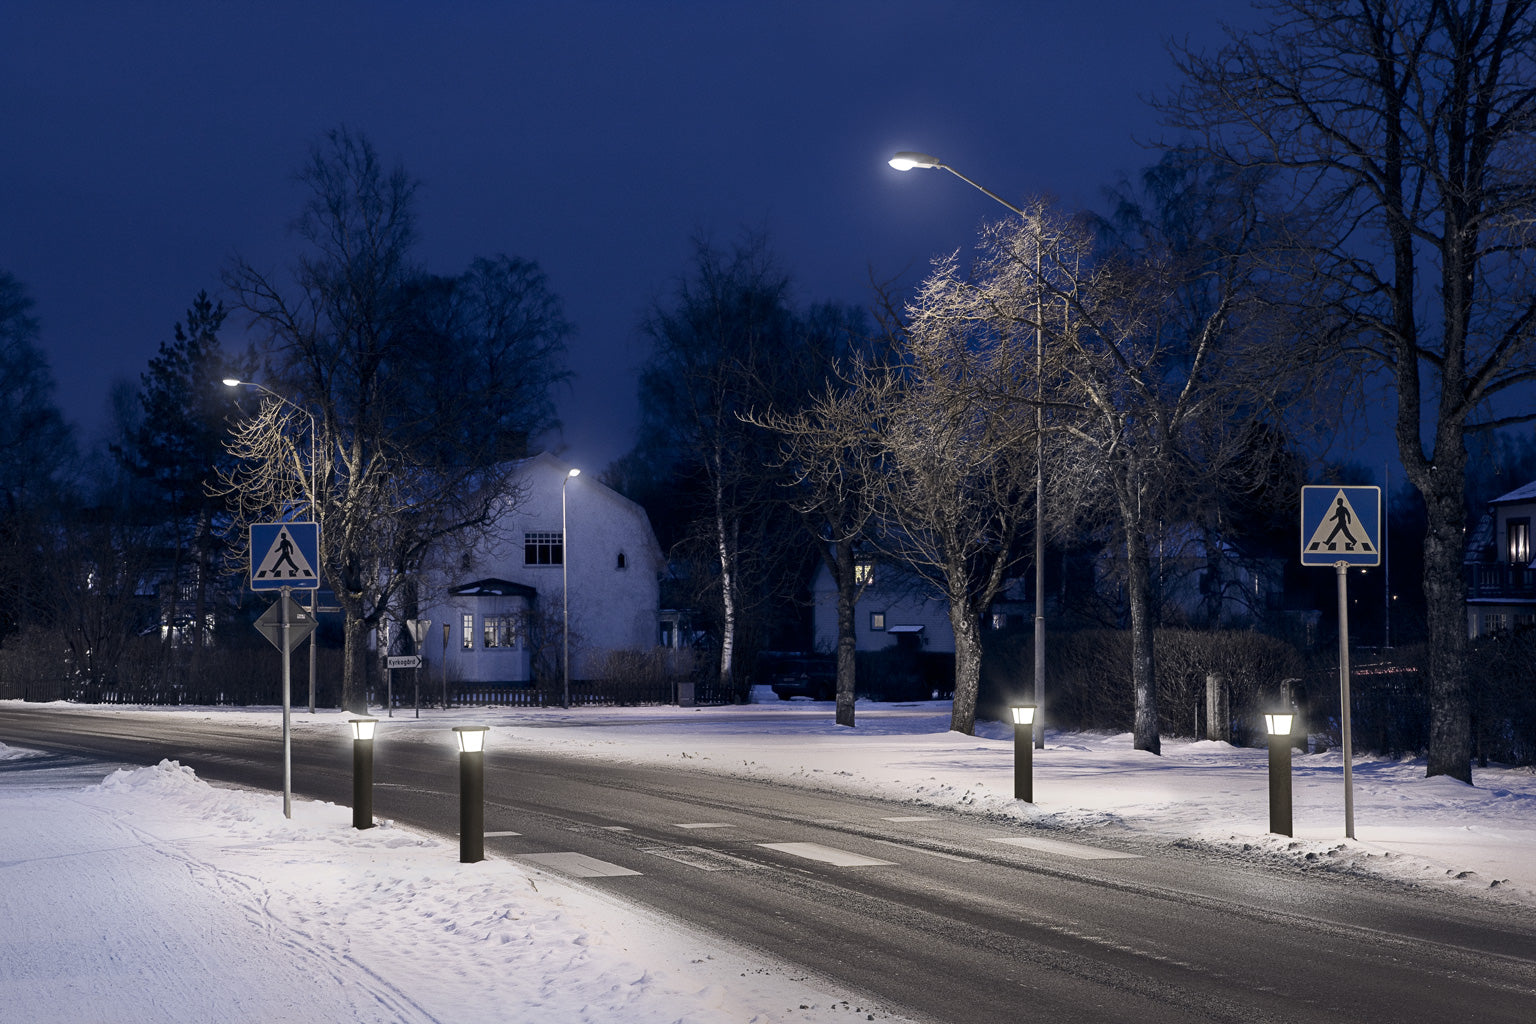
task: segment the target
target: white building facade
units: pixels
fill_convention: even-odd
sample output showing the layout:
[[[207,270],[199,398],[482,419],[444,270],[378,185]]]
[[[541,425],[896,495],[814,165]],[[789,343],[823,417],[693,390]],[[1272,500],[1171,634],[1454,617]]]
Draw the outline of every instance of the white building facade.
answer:
[[[546,453],[524,460],[517,468],[505,513],[479,535],[465,554],[429,570],[418,598],[418,616],[431,621],[423,652],[450,681],[518,685],[534,679],[539,665],[560,667],[568,634],[571,679],[596,678],[611,651],[649,651],[659,643],[659,581],[664,558],[644,509],[588,475],[571,475],[573,466]]]

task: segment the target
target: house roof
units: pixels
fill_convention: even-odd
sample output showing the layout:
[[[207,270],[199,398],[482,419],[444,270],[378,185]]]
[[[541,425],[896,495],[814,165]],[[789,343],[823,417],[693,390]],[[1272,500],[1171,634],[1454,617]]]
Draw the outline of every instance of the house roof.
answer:
[[[532,599],[538,595],[536,589],[526,585],[498,578],[486,578],[450,588],[449,593],[453,596],[481,596],[494,597],[519,596]]]
[[[1491,500],[1490,504],[1503,504],[1536,501],[1536,480]]]

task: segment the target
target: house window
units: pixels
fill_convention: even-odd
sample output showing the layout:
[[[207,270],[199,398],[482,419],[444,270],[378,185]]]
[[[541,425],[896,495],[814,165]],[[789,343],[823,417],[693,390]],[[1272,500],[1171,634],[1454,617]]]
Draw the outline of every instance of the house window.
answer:
[[[502,614],[484,616],[484,647],[489,648],[514,648],[520,646],[516,619],[513,615]]]
[[[874,574],[874,562],[870,559],[860,559],[855,562],[854,569],[854,583],[858,586],[867,586],[873,582]]]
[[[991,625],[993,630],[1001,630],[1006,628],[1008,624],[1008,617],[1006,613],[994,612],[991,617]]]
[[[871,631],[881,631],[885,630],[886,626],[885,622],[886,616],[884,612],[870,612],[869,623]]]
[[[557,532],[525,532],[525,565],[563,565],[563,533]]]
[[[474,648],[474,615],[471,613],[466,613],[462,615],[462,647],[467,650]]]
[[[1531,562],[1531,523],[1529,517],[1508,519],[1506,524],[1508,560],[1511,564],[1526,565]]]
[[[623,570],[627,568],[627,560],[624,552],[620,551],[617,555],[616,570]]]

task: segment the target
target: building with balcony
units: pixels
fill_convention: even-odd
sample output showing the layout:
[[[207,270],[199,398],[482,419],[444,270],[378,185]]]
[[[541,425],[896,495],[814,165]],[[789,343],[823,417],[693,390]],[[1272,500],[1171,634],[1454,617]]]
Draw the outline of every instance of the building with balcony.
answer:
[[[1467,582],[1467,616],[1469,637],[1474,638],[1536,624],[1536,570],[1532,566],[1532,525],[1536,518],[1536,481],[1492,499],[1486,514],[1473,531],[1467,546],[1466,564]]]

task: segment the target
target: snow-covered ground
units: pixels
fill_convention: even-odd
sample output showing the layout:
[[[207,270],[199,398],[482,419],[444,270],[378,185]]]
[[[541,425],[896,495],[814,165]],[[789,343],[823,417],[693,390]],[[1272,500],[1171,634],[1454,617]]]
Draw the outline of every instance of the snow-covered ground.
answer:
[[[850,992],[702,936],[517,860],[459,865],[456,841],[394,826],[354,832],[349,808],[300,800],[285,820],[278,795],[208,786],[176,763],[90,776],[48,767],[49,759],[0,744],[0,1020],[36,1023],[230,1020],[360,1022],[815,1022],[898,1019]],[[1467,898],[1536,905],[1536,773],[1494,768],[1476,772],[1477,787],[1424,777],[1421,761],[1357,760],[1354,768],[1357,841],[1344,839],[1342,769],[1338,752],[1294,757],[1295,839],[1267,835],[1267,753],[1218,743],[1165,740],[1161,758],[1134,752],[1128,736],[1052,733],[1035,758],[1034,806],[1012,800],[1012,727],[983,723],[976,738],[948,732],[948,704],[859,705],[856,730],[835,727],[830,704],[770,701],[742,707],[407,712],[382,722],[378,742],[452,743],[449,725],[491,724],[490,743],[574,756],[677,765],[1030,821],[1045,829],[1202,846],[1235,857],[1320,871],[1366,873],[1463,893]],[[279,730],[277,710],[99,709],[101,715],[217,716],[256,729]],[[345,732],[347,714],[295,714],[295,740]]]

